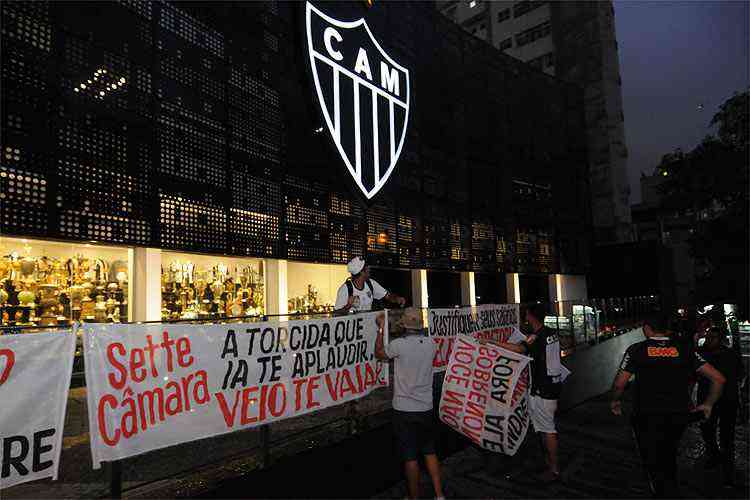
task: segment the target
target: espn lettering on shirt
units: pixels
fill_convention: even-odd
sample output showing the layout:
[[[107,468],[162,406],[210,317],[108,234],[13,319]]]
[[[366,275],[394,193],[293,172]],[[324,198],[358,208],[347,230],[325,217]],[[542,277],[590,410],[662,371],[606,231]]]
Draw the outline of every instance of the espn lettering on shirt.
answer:
[[[528,393],[530,382],[529,358],[490,344],[485,344],[466,336],[460,336],[456,340],[445,375],[439,408],[440,420],[484,449],[509,455],[514,455],[522,443],[529,428]]]
[[[466,335],[481,340],[517,343],[525,338],[519,329],[519,304],[485,304],[485,305],[457,308],[432,309],[428,310],[428,318],[429,334],[437,344],[437,351],[433,365],[435,371],[444,371],[447,365],[455,342],[458,335]]]
[[[95,469],[104,461],[111,461],[186,442],[257,426],[323,409],[363,397],[375,389],[388,385],[388,364],[374,359],[378,312],[329,319],[218,325],[185,325],[163,324],[129,325],[85,325],[84,330],[84,348],[92,455]]]
[[[57,479],[62,443],[64,421],[75,350],[76,335],[69,330],[46,333],[0,335],[0,489],[30,481],[47,478]]]

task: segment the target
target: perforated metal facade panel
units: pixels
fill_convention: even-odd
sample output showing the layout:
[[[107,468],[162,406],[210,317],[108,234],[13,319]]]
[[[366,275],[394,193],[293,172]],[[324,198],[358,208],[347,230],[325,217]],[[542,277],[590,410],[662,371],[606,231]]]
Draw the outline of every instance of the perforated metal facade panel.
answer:
[[[538,73],[466,35],[424,3],[381,3],[368,11],[356,2],[321,6],[366,19],[385,50],[409,67],[412,75],[412,113],[402,156],[390,181],[368,206],[356,192],[345,168],[322,134],[305,65],[299,4],[270,2],[175,2],[124,0],[117,2],[2,2],[2,135],[0,173],[0,227],[1,233],[185,250],[336,263],[364,254],[379,266],[452,270],[551,272],[559,270],[562,255],[566,272],[583,270],[588,224],[586,197],[586,157],[581,90]],[[516,180],[552,186],[552,200],[518,200],[511,185]]]

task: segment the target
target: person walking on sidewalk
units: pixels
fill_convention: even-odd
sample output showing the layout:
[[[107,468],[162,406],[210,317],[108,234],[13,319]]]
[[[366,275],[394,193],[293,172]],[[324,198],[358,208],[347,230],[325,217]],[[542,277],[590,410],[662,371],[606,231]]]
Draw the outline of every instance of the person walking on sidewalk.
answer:
[[[744,376],[744,367],[740,356],[737,352],[722,345],[724,334],[723,328],[718,327],[711,327],[706,334],[701,353],[705,360],[717,369],[724,377],[726,381],[722,395],[715,405],[710,417],[700,425],[707,452],[706,467],[711,468],[721,464],[723,469],[724,485],[730,488],[734,483],[734,452],[735,430],[740,394],[739,389],[740,383]],[[706,400],[710,392],[710,384],[703,378],[698,385],[698,403]],[[716,433],[718,421],[721,449],[717,444]]]
[[[529,412],[534,429],[540,438],[545,457],[546,470],[535,479],[543,483],[551,483],[559,480],[558,449],[558,437],[555,420],[558,402],[561,392],[564,369],[561,362],[560,344],[557,332],[546,327],[543,323],[547,307],[542,303],[533,303],[526,310],[526,319],[533,333],[519,343],[507,342],[497,344],[504,348],[522,354],[528,353],[532,358],[532,385],[529,400]]]
[[[381,360],[394,359],[393,428],[402,456],[410,498],[417,499],[419,494],[419,474],[418,455],[422,453],[437,499],[444,499],[441,481],[440,466],[435,450],[435,418],[433,412],[433,361],[436,351],[435,343],[425,333],[422,327],[421,310],[414,308],[409,308],[403,311],[401,322],[405,334],[389,341],[388,345],[384,345],[382,322],[377,335],[375,346],[375,356]]]
[[[647,473],[652,493],[656,499],[677,496],[677,466],[676,461],[679,442],[690,419],[689,410],[689,396],[686,389],[691,374],[695,372],[711,381],[707,398],[694,409],[708,419],[711,415],[713,406],[721,395],[724,377],[695,351],[685,344],[669,337],[666,318],[660,317],[645,322],[643,329],[647,340],[633,344],[627,348],[613,384],[611,410],[615,416],[623,415],[621,400],[628,381],[635,374],[634,406],[631,424],[640,455]]]

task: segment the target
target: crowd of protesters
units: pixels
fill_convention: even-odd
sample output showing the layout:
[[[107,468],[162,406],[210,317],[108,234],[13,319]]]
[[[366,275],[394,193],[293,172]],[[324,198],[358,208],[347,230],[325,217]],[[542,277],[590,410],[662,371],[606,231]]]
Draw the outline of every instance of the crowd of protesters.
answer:
[[[627,387],[633,386],[633,407],[630,420],[635,442],[654,498],[677,497],[677,458],[679,441],[689,423],[699,421],[705,445],[707,468],[722,467],[724,486],[734,486],[734,452],[735,428],[745,372],[739,352],[724,345],[727,329],[719,322],[702,317],[693,332],[678,329],[665,317],[655,317],[643,323],[644,340],[627,347],[613,383],[611,410],[615,416],[622,416],[622,399]],[[437,433],[433,403],[433,362],[436,346],[425,334],[420,309],[409,308],[402,313],[397,329],[401,334],[384,343],[382,320],[374,352],[378,359],[394,361],[393,429],[401,455],[410,498],[418,498],[420,469],[418,459],[422,455],[437,499],[443,499],[443,488],[435,444]],[[529,418],[544,451],[545,469],[535,480],[546,484],[560,481],[557,430],[555,420],[564,377],[558,333],[544,326],[545,304],[537,303],[525,308],[522,329],[498,346],[531,357],[532,384],[529,399]],[[403,299],[369,284],[369,275],[339,291],[341,307],[353,307],[353,296],[360,290],[367,299],[383,297],[403,306]],[[349,271],[361,271],[366,268],[364,262],[355,262]],[[352,272],[354,280],[363,277]]]

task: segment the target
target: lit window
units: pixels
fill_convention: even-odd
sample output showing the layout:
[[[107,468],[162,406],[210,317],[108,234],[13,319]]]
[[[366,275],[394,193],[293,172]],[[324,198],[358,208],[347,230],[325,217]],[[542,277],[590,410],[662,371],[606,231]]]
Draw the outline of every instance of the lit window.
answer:
[[[477,0],[471,0],[469,3],[469,8],[473,9],[474,8],[476,7],[478,3]]]

